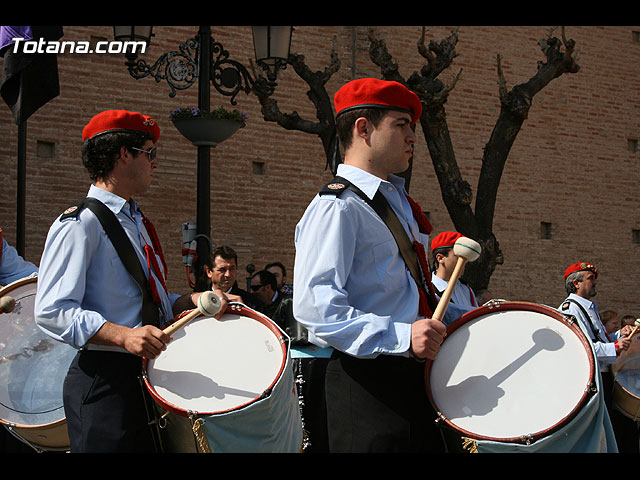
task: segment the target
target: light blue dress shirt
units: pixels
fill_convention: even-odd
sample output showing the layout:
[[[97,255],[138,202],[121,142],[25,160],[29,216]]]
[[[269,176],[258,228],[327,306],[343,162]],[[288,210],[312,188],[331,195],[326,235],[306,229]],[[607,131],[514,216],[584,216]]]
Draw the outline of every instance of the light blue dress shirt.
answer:
[[[56,219],[49,231],[42,256],[35,305],[35,320],[41,329],[54,338],[78,348],[86,346],[88,341],[102,326],[106,321],[133,328],[141,325],[141,289],[129,274],[96,216],[86,207],[77,218]],[[135,250],[148,277],[148,270],[144,245],[151,245],[151,241],[142,221],[142,216],[135,201],[128,202],[122,198],[92,185],[87,195],[101,201],[114,212]],[[164,322],[172,318],[171,305],[179,295],[167,295],[153,273],[150,281],[155,281],[162,301],[161,310]],[[91,348],[117,350],[112,347],[93,346]],[[158,257],[158,263],[162,269],[162,263]]]
[[[332,195],[316,195],[306,210],[295,230],[296,257],[294,267],[294,317],[308,329],[310,342],[320,347],[332,347],[358,357],[371,358],[381,354],[408,356],[412,324],[418,317],[419,291],[407,268],[389,229],[368,204],[354,193],[348,190],[339,197]],[[428,236],[420,233],[407,199],[403,179],[392,175],[385,181],[360,169],[344,164],[338,167],[337,174],[357,186],[371,199],[379,188],[399,218],[410,237],[428,246]],[[454,320],[462,313],[451,304],[445,319],[445,324]]]
[[[609,371],[609,365],[616,363],[617,356],[614,342],[620,337],[620,330],[607,335],[604,325],[603,326],[597,307],[595,303],[578,295],[571,293],[559,308],[564,315],[571,315],[578,319],[581,323],[585,332],[597,332],[598,337],[594,341],[589,334],[588,336],[592,341],[594,349],[601,371]],[[580,308],[572,302],[568,302],[569,308],[564,310],[563,306],[567,300],[573,300],[582,305],[590,318],[586,318]],[[609,342],[600,340],[609,338]]]
[[[0,287],[4,287],[14,282],[23,278],[37,276],[38,267],[31,263],[26,261],[18,254],[16,249],[8,244],[4,238],[2,238],[2,252],[0,260]]]

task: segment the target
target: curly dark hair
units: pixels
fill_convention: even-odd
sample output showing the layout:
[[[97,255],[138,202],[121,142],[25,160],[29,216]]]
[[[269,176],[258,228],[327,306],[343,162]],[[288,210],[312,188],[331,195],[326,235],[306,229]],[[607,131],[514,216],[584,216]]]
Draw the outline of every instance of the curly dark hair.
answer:
[[[92,181],[106,178],[112,171],[114,167],[122,146],[126,147],[129,152],[136,154],[140,152],[132,151],[133,148],[141,148],[147,140],[153,140],[150,134],[143,132],[129,131],[131,132],[119,132],[105,133],[94,137],[85,141],[82,148],[82,158],[83,164],[88,171]]]

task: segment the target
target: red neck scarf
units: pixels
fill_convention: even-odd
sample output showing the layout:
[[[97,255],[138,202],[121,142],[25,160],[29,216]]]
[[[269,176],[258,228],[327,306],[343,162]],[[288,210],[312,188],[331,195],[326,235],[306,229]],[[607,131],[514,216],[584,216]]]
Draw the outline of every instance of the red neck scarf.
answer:
[[[426,318],[431,318],[433,314],[427,294],[431,300],[431,305],[436,305],[437,301],[431,280],[431,273],[427,259],[424,245],[414,239],[413,243],[413,247],[417,254],[420,265],[424,276],[427,292],[425,292],[423,288],[419,288],[419,316]],[[418,203],[413,200],[408,194],[407,199],[412,210],[413,215],[418,224],[420,232],[427,235],[431,233],[433,228]]]
[[[143,223],[151,240],[152,246],[148,245],[143,246],[147,259],[147,263],[149,270],[149,274],[150,278],[152,268],[157,278],[167,294],[166,279],[167,267],[160,242],[155,228],[151,222],[146,217],[142,216]],[[161,305],[161,302],[156,283],[153,279],[149,278],[149,283],[154,301],[156,304]],[[163,266],[163,270],[161,270],[157,262],[156,253],[159,256]]]

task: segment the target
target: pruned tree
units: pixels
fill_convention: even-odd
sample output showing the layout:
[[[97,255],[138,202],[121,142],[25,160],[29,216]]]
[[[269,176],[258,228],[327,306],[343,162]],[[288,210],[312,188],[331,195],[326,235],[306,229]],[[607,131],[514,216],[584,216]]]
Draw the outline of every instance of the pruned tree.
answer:
[[[579,72],[579,67],[576,61],[575,42],[566,38],[564,28],[560,39],[554,37],[552,29],[539,43],[546,60],[539,62],[536,73],[527,81],[508,90],[501,63],[501,55],[497,55],[498,92],[501,108],[491,135],[483,151],[481,170],[477,185],[475,208],[472,208],[473,196],[471,185],[464,180],[458,166],[448,126],[445,105],[461,74],[460,70],[448,85],[438,77],[451,66],[457,55],[455,48],[458,41],[457,28],[443,41],[426,43],[426,31],[424,27],[417,43],[418,52],[426,62],[419,71],[414,72],[406,79],[400,74],[398,64],[394,61],[383,40],[376,38],[374,29],[369,29],[370,58],[380,69],[382,78],[403,83],[418,95],[424,105],[420,122],[445,205],[456,230],[480,243],[483,252],[480,258],[466,267],[465,278],[476,291],[486,289],[496,266],[504,263],[498,240],[492,231],[498,189],[510,150],[528,115],[534,96],[553,80],[564,74]],[[274,121],[284,127],[318,135],[322,140],[329,166],[335,167],[334,123],[331,102],[324,85],[340,65],[334,48],[331,54],[331,64],[322,72],[312,73],[304,63],[304,56],[291,54],[289,61],[296,71],[310,86],[309,97],[315,105],[318,113],[318,122],[314,123],[300,118],[297,113],[285,114],[279,111],[276,101],[266,96],[260,96],[264,118],[268,121]],[[403,173],[410,180],[411,167],[408,172]]]

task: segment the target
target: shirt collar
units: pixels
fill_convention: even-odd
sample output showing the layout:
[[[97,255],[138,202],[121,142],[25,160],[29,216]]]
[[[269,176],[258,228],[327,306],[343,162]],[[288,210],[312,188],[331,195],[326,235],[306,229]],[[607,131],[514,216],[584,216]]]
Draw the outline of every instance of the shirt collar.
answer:
[[[107,191],[92,184],[88,192],[88,196],[98,199],[117,215],[128,203],[125,199],[113,193]],[[135,211],[138,207],[135,200],[131,199],[131,205]]]
[[[596,310],[594,302],[591,301],[573,293],[569,295],[569,298],[576,301],[586,308]]]
[[[371,199],[372,199],[379,188],[381,184],[392,184],[400,191],[404,191],[405,181],[403,178],[395,175],[389,175],[387,181],[383,180],[378,177],[352,165],[339,164],[336,174],[348,180],[357,187]]]

